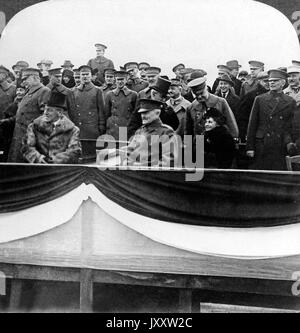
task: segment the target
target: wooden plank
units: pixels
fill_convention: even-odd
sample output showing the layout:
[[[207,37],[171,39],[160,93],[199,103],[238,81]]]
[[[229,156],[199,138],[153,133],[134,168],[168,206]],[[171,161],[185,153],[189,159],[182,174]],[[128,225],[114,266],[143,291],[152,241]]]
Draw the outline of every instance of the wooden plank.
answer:
[[[246,306],[234,305],[223,304],[205,303],[201,303],[200,308],[200,312],[203,313],[298,313],[300,312],[295,310],[279,309],[275,308],[255,307]]]
[[[11,282],[11,289],[9,303],[9,312],[15,312],[19,310],[20,306],[22,290],[22,280],[13,279]]]
[[[192,311],[192,290],[188,289],[182,289],[180,290],[179,291],[179,301],[178,312],[181,313],[191,313]]]
[[[91,313],[93,310],[93,271],[89,269],[83,269],[81,270],[80,279],[80,312],[85,313]]]

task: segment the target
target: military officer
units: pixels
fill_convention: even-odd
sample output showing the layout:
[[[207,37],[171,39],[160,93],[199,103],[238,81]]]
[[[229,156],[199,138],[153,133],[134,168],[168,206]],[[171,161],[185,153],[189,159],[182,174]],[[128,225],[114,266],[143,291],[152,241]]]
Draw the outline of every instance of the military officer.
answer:
[[[93,85],[91,81],[92,77],[92,67],[85,65],[79,67],[81,81],[80,85],[74,88],[73,91],[75,99],[75,110],[69,114],[70,118],[75,125],[80,128],[80,136],[82,147],[82,154],[83,162],[92,162],[96,160],[96,141],[99,136],[105,133],[105,113],[103,93],[102,93],[101,89]]]
[[[49,73],[48,72],[53,64],[54,63],[50,60],[44,59],[40,61],[41,66],[41,70],[42,76],[41,82],[46,86],[48,85],[50,81],[49,77]]]
[[[151,99],[151,88],[156,82],[158,77],[161,72],[161,69],[158,67],[151,66],[146,69],[146,75],[149,86],[139,92],[138,95],[139,99],[145,98],[147,99]]]
[[[162,104],[158,101],[149,99],[140,99],[140,107],[138,111],[140,113],[142,120],[142,125],[135,133],[128,146],[122,148],[124,164],[138,166],[172,167],[175,165],[178,154],[178,145],[174,130],[169,126],[162,123],[160,116]]]
[[[21,71],[29,67],[29,64],[25,61],[19,61],[14,65],[12,67],[16,80],[16,85],[19,86],[21,82]]]
[[[65,100],[66,104],[64,108],[64,115],[68,117],[69,117],[69,114],[74,112],[75,107],[75,103],[74,96],[73,92],[62,84],[62,68],[54,68],[56,69],[51,69],[48,71],[49,75],[50,82],[47,86],[51,91],[51,92],[63,94],[65,96],[66,96]]]
[[[28,125],[35,119],[39,117],[43,112],[46,105],[49,99],[50,93],[50,89],[41,84],[40,79],[40,70],[33,68],[27,68],[22,71],[22,80],[27,89],[26,95],[23,98],[18,107],[16,115],[15,125],[12,142],[10,148],[8,159],[9,162],[17,163],[24,162],[23,156],[21,151],[22,143],[25,137]]]
[[[219,82],[218,79],[219,78],[223,75],[225,74],[229,75],[230,71],[229,67],[228,67],[225,65],[219,65],[217,66],[218,72],[218,76],[214,82],[213,85],[212,89],[212,93],[215,94],[217,91]]]
[[[79,69],[75,69],[73,70],[74,74],[75,85],[76,87],[79,86],[81,83],[80,73]]]
[[[181,63],[179,64],[175,66],[174,66],[172,70],[175,75],[175,77],[179,80],[183,79],[182,78],[182,70],[185,69],[185,65]]]
[[[241,87],[240,96],[240,98],[242,98],[246,95],[245,94],[252,90],[256,88],[258,83],[257,80],[257,76],[259,73],[264,71],[264,63],[260,61],[252,60],[250,61],[249,62],[250,74],[250,78],[243,83]]]
[[[247,155],[253,159],[252,168],[262,170],[286,170],[286,166],[285,157],[289,149],[293,146],[292,139],[292,122],[296,106],[295,100],[291,97],[283,93],[283,89],[288,74],[283,71],[276,69],[268,71],[269,77],[270,92],[257,96],[254,102],[250,117],[247,134]]]
[[[104,57],[105,52],[107,48],[108,47],[103,44],[97,43],[96,45],[95,43],[96,53],[96,58],[92,59],[89,60],[87,65],[91,67],[93,69],[97,68],[98,70],[98,79],[101,83],[102,85],[105,81],[104,80],[104,70],[107,68],[114,68],[114,64],[113,64],[112,60],[108,59],[109,58]]]
[[[148,86],[148,83],[144,81],[140,78],[137,76],[139,75],[138,64],[137,62],[129,62],[124,65],[125,69],[125,71],[127,71],[129,75],[129,78],[126,85],[131,90],[138,92],[144,89]]]
[[[146,62],[141,62],[140,64],[139,62],[138,68],[140,72],[140,76],[143,81],[147,82],[146,74],[146,70],[149,66],[150,68],[150,64]]]
[[[186,113],[185,132],[186,135],[201,135],[204,131],[204,115],[210,108],[214,108],[218,110],[222,113],[225,118],[225,124],[233,138],[237,139],[239,135],[236,121],[234,115],[227,102],[224,98],[216,96],[208,92],[206,81],[206,77],[200,77],[189,82],[187,86],[191,87],[192,91],[195,96],[195,99],[192,103],[187,109]]]
[[[106,134],[112,135],[116,140],[119,140],[119,127],[127,127],[131,116],[136,107],[137,103],[137,92],[129,89],[126,85],[128,77],[128,73],[125,71],[116,71],[115,73],[116,89],[113,90],[107,93],[105,97],[106,117],[107,118],[106,127]]]
[[[115,74],[116,70],[112,68],[109,68],[104,70],[104,76],[105,82],[101,87],[102,92],[103,90],[104,99],[108,92],[113,90],[116,89],[115,78]]]

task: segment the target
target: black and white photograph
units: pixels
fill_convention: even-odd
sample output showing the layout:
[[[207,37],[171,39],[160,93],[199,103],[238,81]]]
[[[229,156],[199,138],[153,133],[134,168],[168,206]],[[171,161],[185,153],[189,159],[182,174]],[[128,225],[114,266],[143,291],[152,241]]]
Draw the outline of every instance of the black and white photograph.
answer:
[[[300,313],[300,0],[10,0],[0,0],[0,313],[91,313],[106,314],[101,327],[139,330],[161,328],[196,328],[196,320],[204,313]]]

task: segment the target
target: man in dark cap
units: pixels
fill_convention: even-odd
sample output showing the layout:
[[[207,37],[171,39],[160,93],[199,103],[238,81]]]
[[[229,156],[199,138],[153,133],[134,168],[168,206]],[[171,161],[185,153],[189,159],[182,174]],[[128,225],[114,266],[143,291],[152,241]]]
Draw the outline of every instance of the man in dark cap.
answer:
[[[73,122],[64,115],[66,100],[66,95],[55,92],[52,92],[50,98],[42,116],[35,119],[28,127],[22,150],[24,158],[28,163],[55,164],[76,164],[81,154],[81,147],[79,135],[79,128],[75,126]]]
[[[116,71],[115,73],[116,89],[113,90],[107,93],[105,97],[105,106],[106,112],[105,112],[107,121],[106,124],[106,134],[112,135],[116,140],[119,140],[119,127],[127,127],[129,121],[132,114],[136,108],[137,104],[137,93],[134,91],[129,89],[126,85],[128,77],[128,73],[125,71]]]
[[[105,82],[101,87],[102,92],[103,90],[104,99],[108,92],[113,90],[116,89],[115,78],[115,74],[116,70],[112,68],[109,68],[104,70],[104,76]]]
[[[151,88],[156,82],[158,77],[161,72],[161,69],[158,67],[151,66],[153,67],[148,67],[146,70],[146,76],[149,86],[139,92],[138,95],[139,99],[145,98],[147,99],[151,99]]]
[[[16,85],[20,85],[21,81],[21,71],[29,67],[29,64],[25,61],[16,61],[18,62],[14,65],[12,67],[15,77],[16,81]]]
[[[68,69],[64,69],[62,72],[62,83],[65,87],[70,89],[74,88],[76,84],[75,81],[74,77],[74,73],[73,71]]]
[[[107,48],[108,47],[103,44],[97,43],[96,45],[95,43],[96,53],[96,58],[91,59],[89,60],[87,65],[91,67],[93,69],[97,68],[98,70],[98,79],[101,84],[105,83],[104,78],[104,70],[107,68],[114,68],[114,64],[113,64],[112,60],[108,59],[109,58],[104,57],[105,52]]]
[[[252,60],[250,62],[249,60],[250,75],[250,79],[249,79],[243,83],[241,89],[240,94],[240,98],[243,98],[247,92],[248,93],[251,90],[255,89],[257,86],[257,76],[259,73],[264,71],[264,63],[260,61]]]
[[[140,106],[138,112],[140,114],[142,121],[142,125],[135,133],[127,147],[123,147],[121,151],[123,151],[123,164],[131,166],[141,166],[164,167],[173,167],[176,163],[176,159],[178,155],[178,143],[173,129],[161,121],[160,116],[162,105],[159,101],[146,99],[140,99]]]
[[[230,77],[233,82],[234,85],[233,85],[235,92],[235,94],[239,97],[242,84],[242,83],[238,78],[239,71],[241,67],[237,60],[231,60],[226,62],[226,66],[228,67],[230,71],[229,73]]]
[[[48,71],[49,75],[49,79],[50,81],[48,85],[46,86],[52,91],[50,92],[58,93],[62,94],[66,96],[65,100],[66,104],[64,108],[65,116],[69,117],[69,113],[74,113],[75,107],[75,102],[73,92],[62,84],[62,68],[54,68],[56,69],[51,69]]]
[[[100,87],[102,86],[102,84],[98,79],[98,74],[99,70],[96,68],[92,70],[92,82],[95,86]]]
[[[174,112],[175,112],[177,116],[179,121],[179,125],[176,131],[177,134],[183,137],[184,133],[184,124],[186,112],[186,109],[192,104],[181,95],[182,87],[180,80],[176,79],[172,79],[171,82],[168,92],[168,94],[170,98],[166,102],[168,108],[172,108]]]
[[[251,112],[247,134],[247,155],[254,160],[250,168],[261,170],[286,170],[286,166],[285,157],[293,145],[292,140],[292,122],[296,106],[295,100],[291,97],[283,93],[283,89],[288,74],[278,69],[268,71],[269,77],[270,92],[260,95],[255,98],[254,104]]]
[[[186,115],[185,130],[185,135],[199,135],[203,134],[204,130],[204,115],[210,108],[214,108],[218,110],[222,113],[225,118],[225,124],[233,138],[238,138],[239,136],[238,129],[234,115],[227,102],[224,98],[216,96],[208,92],[206,81],[206,77],[200,77],[189,82],[188,84],[191,88],[194,95],[195,95],[195,99],[192,103],[187,109]]]
[[[140,72],[140,77],[143,81],[147,82],[146,74],[146,70],[149,66],[150,68],[150,64],[146,62],[141,62],[140,64],[139,62],[138,68]]]
[[[212,93],[214,94],[216,93],[218,89],[218,83],[219,85],[218,77],[219,79],[222,75],[226,74],[229,75],[230,71],[229,67],[228,67],[225,65],[218,65],[217,68],[218,72],[217,76],[218,75],[216,79],[213,84],[212,89]]]
[[[246,142],[246,137],[249,120],[250,115],[255,98],[260,95],[267,93],[269,90],[269,77],[267,72],[260,72],[257,76],[257,84],[256,88],[247,93],[240,101],[239,110],[236,118],[238,125],[240,135],[240,139],[242,143]]]
[[[45,106],[48,102],[50,94],[50,89],[42,85],[40,81],[40,70],[33,68],[27,68],[22,71],[22,81],[27,90],[26,94],[20,103],[16,114],[16,118],[15,125],[12,142],[10,148],[8,159],[8,162],[16,163],[20,163],[24,162],[23,156],[21,151],[22,143],[26,134],[27,128],[30,123],[35,119],[39,117],[44,111]]]
[[[242,83],[246,81],[249,77],[248,77],[249,75],[247,71],[245,70],[243,70],[239,72],[238,77],[238,78]]]
[[[80,128],[80,136],[82,147],[82,156],[83,162],[92,162],[96,160],[96,141],[99,136],[105,133],[105,111],[103,94],[100,88],[96,87],[91,81],[92,77],[92,67],[85,65],[79,67],[81,82],[79,86],[75,87],[73,91],[75,99],[75,110],[69,114],[70,118],[76,126]]]
[[[231,78],[228,74],[223,75],[217,79],[219,88],[217,94],[216,92],[216,96],[218,96],[222,97],[226,100],[234,115],[236,119],[237,119],[239,108],[240,99],[235,93],[234,87],[234,83]]]
[[[185,69],[185,65],[181,63],[179,64],[175,66],[174,66],[172,70],[175,75],[175,77],[179,80],[183,79],[182,78],[182,70]]]
[[[129,78],[126,85],[131,90],[138,92],[148,87],[148,83],[144,81],[138,77],[139,73],[138,67],[138,63],[134,62],[129,62],[124,65],[125,69],[125,71],[127,71],[129,75]]]

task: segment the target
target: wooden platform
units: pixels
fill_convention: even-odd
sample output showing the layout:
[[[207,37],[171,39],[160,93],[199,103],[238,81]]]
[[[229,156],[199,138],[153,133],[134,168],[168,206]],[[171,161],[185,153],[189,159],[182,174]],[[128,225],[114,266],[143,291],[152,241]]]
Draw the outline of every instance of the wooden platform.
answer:
[[[123,284],[172,288],[180,289],[178,304],[178,312],[192,312],[192,293],[196,290],[203,290],[293,297],[292,288],[294,281],[293,273],[300,270],[300,256],[276,259],[254,260],[241,260],[194,254],[157,243],[126,227],[109,216],[90,200],[84,203],[71,221],[50,231],[28,238],[0,245],[0,271],[13,281],[11,300],[11,310],[17,309],[21,290],[19,281],[26,280],[80,282],[80,307],[83,312],[92,312],[93,294],[93,283]]]

